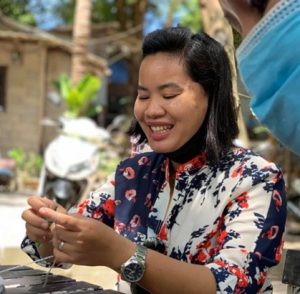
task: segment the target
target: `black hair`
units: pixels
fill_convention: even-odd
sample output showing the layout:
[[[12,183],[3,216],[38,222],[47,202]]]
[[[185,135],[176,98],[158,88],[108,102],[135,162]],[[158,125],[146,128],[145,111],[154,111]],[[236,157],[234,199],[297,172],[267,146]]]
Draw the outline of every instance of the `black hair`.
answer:
[[[218,161],[222,153],[230,148],[233,140],[238,135],[237,114],[236,107],[232,91],[232,83],[230,63],[226,53],[222,45],[204,33],[192,34],[190,30],[186,28],[177,27],[156,30],[145,37],[142,48],[142,58],[161,52],[163,52],[181,57],[186,70],[191,79],[201,85],[208,95],[208,108],[206,117],[201,127],[204,138],[204,148],[208,160],[214,162]],[[137,122],[135,120],[129,133],[135,136],[140,136],[140,143],[148,140]]]
[[[269,1],[270,0],[251,0],[251,5],[258,9],[261,13],[264,13],[267,5]]]

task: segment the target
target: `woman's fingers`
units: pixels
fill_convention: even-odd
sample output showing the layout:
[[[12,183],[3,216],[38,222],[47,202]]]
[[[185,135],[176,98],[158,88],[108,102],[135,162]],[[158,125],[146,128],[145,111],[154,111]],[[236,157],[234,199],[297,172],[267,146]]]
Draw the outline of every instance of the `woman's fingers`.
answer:
[[[65,241],[59,240],[57,239],[54,245],[54,241],[52,244],[53,244],[53,253],[58,263],[62,262],[64,263],[79,264],[86,265],[87,263],[86,253],[87,254],[86,250],[84,255],[82,251],[78,250],[78,248],[72,244]]]
[[[67,213],[67,210],[62,206],[54,201],[49,199],[45,197],[40,197],[41,201],[42,201],[47,205],[45,206],[53,210],[63,213]],[[42,207],[44,207],[43,205]]]
[[[68,248],[69,245],[68,244],[64,244],[63,248],[61,250],[56,247],[54,247],[53,252],[53,256],[54,254],[57,263],[61,263],[60,262],[64,263],[68,263],[75,264],[73,263],[79,264],[76,260],[75,256],[74,254],[70,255],[68,253],[70,252]]]
[[[28,223],[26,223],[26,231],[27,235],[31,240],[35,242],[37,241],[41,243],[48,242],[53,238],[52,233],[49,231],[38,228],[33,226]]]
[[[53,211],[57,209],[63,213],[67,213],[65,209],[53,201],[47,198],[43,197],[36,196],[32,196],[27,199],[30,208],[22,212],[22,218],[26,222],[25,227],[26,225],[26,233],[29,238],[33,241],[37,241],[41,243],[46,243],[52,240],[53,236],[50,229],[51,220],[47,219],[44,215],[40,215],[39,211],[42,207],[46,207]]]
[[[55,202],[54,201],[49,199],[46,197],[40,197],[40,199],[46,206],[46,207],[50,208],[54,210],[56,210],[60,205]]]
[[[55,226],[52,232],[58,240],[64,241],[68,243],[73,244],[80,243],[79,237],[79,233],[77,232],[67,230],[63,227],[59,225],[55,225]]]
[[[80,259],[79,257],[81,256],[80,252],[76,246],[76,243],[74,247],[74,241],[72,238],[70,243],[66,240],[65,236],[59,238],[57,234],[54,234],[54,236],[52,240],[53,249],[53,253],[58,263],[61,262],[65,263],[80,264]],[[70,232],[68,233],[72,234],[76,233]]]
[[[45,229],[49,228],[49,221],[51,224],[51,220],[49,220],[43,216],[42,217],[39,213],[40,208],[45,207],[46,207],[52,210],[56,210],[61,212],[62,213],[66,213],[66,210],[60,205],[51,200],[44,197],[32,196],[28,198],[28,203],[31,207],[31,208],[24,211],[22,215],[22,217],[25,221],[29,222],[33,225],[40,227],[42,226]]]
[[[22,217],[25,221],[26,233],[29,238],[33,241],[37,241],[41,243],[49,242],[52,238],[52,234],[49,228],[49,223],[45,220],[36,214],[36,210],[35,212],[32,208],[26,210],[22,213]]]
[[[38,210],[42,207],[51,207],[53,210],[55,207],[55,203],[52,201],[44,197],[34,196],[30,196],[27,201],[28,203],[32,208],[33,209],[38,212]]]
[[[22,215],[22,219],[26,221],[25,222],[30,224],[31,225],[41,229],[48,230],[49,228],[49,223],[43,218],[37,215],[35,210],[31,209],[26,209],[28,210],[23,211]]]
[[[63,227],[67,230],[76,232],[80,231],[79,226],[80,218],[69,215],[55,211],[51,209],[45,207],[41,207],[38,212],[44,218],[54,223]]]

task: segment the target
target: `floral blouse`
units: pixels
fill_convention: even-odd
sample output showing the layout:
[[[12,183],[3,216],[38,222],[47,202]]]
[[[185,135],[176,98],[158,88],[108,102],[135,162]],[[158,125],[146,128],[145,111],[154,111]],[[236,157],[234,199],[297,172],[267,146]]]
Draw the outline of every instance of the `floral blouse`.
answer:
[[[156,238],[163,242],[168,256],[185,262],[207,266],[215,276],[217,287],[217,293],[272,293],[272,287],[267,278],[268,269],[280,261],[283,235],[286,217],[286,204],[284,180],[281,172],[274,164],[246,149],[234,147],[218,164],[208,164],[204,153],[187,163],[180,165],[176,171],[174,190],[170,198],[171,191],[169,183],[169,160],[162,155],[151,152],[139,154],[125,160],[117,167],[115,175],[111,176],[104,185],[91,194],[90,198],[79,204],[72,211],[101,221],[114,228],[116,232],[135,242],[142,243],[146,240]],[[25,238],[22,245],[23,249],[35,260],[39,257],[34,243]]]

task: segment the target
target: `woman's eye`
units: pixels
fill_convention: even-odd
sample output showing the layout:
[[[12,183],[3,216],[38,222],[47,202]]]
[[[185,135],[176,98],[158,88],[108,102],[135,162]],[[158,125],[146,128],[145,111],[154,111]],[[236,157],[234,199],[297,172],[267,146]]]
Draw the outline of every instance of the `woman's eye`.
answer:
[[[138,96],[138,99],[143,100],[148,99],[150,97],[148,96]]]
[[[171,99],[176,97],[177,95],[178,94],[175,94],[171,95],[164,95],[163,98],[167,99]]]

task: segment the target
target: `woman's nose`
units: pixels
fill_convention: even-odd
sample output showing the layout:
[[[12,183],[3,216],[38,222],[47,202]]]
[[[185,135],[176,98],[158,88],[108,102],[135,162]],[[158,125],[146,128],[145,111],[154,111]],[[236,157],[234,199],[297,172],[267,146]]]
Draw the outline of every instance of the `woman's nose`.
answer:
[[[145,111],[145,115],[150,118],[163,116],[165,113],[165,111],[163,105],[156,100],[158,99],[153,99],[151,97]]]

